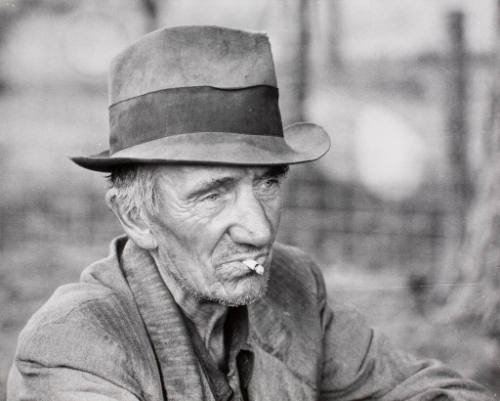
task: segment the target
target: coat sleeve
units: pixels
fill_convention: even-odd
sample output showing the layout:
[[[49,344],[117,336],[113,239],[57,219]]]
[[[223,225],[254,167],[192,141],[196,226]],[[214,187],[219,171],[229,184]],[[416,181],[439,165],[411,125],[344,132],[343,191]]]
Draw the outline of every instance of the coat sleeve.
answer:
[[[462,378],[455,372],[435,360],[424,360],[394,349],[384,336],[369,328],[362,317],[352,309],[340,305],[332,308],[328,305],[324,281],[320,271],[314,267],[318,288],[318,298],[323,331],[323,350],[322,375],[320,381],[320,400],[373,400],[394,401],[398,400],[419,401],[445,400],[456,401],[495,401],[479,384]]]
[[[137,390],[137,386],[132,376],[126,373],[130,371],[125,350],[104,330],[91,324],[74,312],[54,321],[30,324],[21,333],[14,363],[10,372],[7,385],[7,401],[139,401],[141,397]]]

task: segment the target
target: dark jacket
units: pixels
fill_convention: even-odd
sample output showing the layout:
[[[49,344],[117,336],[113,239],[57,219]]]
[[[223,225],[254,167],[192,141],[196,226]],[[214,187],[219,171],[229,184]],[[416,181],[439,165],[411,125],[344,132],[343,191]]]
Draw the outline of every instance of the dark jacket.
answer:
[[[110,256],[88,267],[82,274],[80,282],[60,287],[43,307],[34,315],[20,335],[15,361],[8,380],[8,400],[93,401],[213,400],[191,345],[182,316],[149,255],[125,239],[114,240]],[[335,303],[330,308],[327,304],[323,278],[315,264],[299,250],[281,245],[274,247],[269,287],[266,296],[248,307],[249,325],[249,340],[254,356],[254,366],[248,389],[249,400],[355,400],[370,399],[393,400],[491,400],[478,385],[460,378],[457,374],[434,361],[419,360],[390,348],[385,339],[366,326],[364,322],[355,312]]]

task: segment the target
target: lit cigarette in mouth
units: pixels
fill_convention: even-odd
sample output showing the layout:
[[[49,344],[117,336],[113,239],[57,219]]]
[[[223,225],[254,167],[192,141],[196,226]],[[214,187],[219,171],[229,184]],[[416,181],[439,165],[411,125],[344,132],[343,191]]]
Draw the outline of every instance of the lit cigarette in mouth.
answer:
[[[249,269],[260,275],[263,275],[264,271],[264,267],[253,259],[247,259],[242,261],[242,263],[246,265]]]

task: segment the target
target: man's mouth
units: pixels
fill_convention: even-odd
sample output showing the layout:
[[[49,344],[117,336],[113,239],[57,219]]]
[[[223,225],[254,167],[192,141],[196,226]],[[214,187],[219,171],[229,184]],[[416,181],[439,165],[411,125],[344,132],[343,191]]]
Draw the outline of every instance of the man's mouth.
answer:
[[[258,254],[242,254],[232,257],[229,258],[221,263],[219,264],[221,265],[226,264],[235,263],[237,262],[242,263],[246,260],[253,260],[259,264],[264,265],[268,257],[269,253],[260,253]]]
[[[261,275],[264,274],[265,268],[264,266],[268,256],[268,254],[258,254],[256,255],[239,255],[216,265],[216,270],[221,273],[226,272],[230,274],[244,275],[253,274]]]

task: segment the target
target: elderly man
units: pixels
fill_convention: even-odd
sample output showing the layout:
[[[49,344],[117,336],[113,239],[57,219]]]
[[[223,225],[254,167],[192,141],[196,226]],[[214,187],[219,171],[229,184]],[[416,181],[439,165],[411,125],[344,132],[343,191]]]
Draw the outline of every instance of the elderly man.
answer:
[[[303,123],[282,129],[276,80],[268,38],[263,34],[213,27],[181,27],[156,31],[139,40],[115,59],[111,74],[110,97],[110,150],[91,157],[74,157],[75,163],[92,170],[110,172],[111,187],[105,198],[127,235],[113,242],[110,256],[86,268],[79,283],[60,287],[48,302],[35,314],[21,334],[8,385],[8,400],[91,400],[95,401],[222,400],[489,400],[483,389],[432,360],[419,360],[391,349],[383,337],[366,326],[360,317],[340,304],[328,305],[322,275],[311,259],[295,248],[274,243],[280,219],[282,183],[289,165],[319,159],[329,148],[329,138],[319,126]]]

